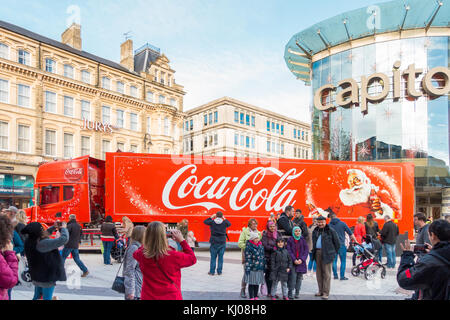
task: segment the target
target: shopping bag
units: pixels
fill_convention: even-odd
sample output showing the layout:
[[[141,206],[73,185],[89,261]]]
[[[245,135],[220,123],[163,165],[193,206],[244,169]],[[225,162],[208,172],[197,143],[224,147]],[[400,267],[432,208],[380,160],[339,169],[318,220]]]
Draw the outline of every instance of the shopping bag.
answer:
[[[261,285],[260,291],[261,295],[265,296],[266,294],[267,296],[267,286],[265,282]]]

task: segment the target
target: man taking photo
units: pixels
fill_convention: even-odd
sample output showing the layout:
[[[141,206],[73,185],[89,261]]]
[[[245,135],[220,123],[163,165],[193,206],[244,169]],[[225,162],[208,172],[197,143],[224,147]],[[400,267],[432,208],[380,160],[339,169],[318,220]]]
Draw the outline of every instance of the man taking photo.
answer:
[[[415,263],[414,258],[414,253],[408,239],[404,245],[400,245],[403,250],[400,264],[397,275],[397,280],[400,287],[407,290],[417,290],[417,300],[450,300],[450,222],[440,219],[430,224],[428,231],[432,248],[425,249],[427,253]]]

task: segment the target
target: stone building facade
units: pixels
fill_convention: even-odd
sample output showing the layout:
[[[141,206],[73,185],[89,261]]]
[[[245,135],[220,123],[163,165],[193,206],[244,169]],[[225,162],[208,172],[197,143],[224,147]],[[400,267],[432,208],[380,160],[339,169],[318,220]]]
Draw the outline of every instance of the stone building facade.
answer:
[[[39,163],[56,159],[69,159],[88,154],[94,158],[104,159],[106,152],[119,150],[127,152],[182,153],[183,97],[185,93],[182,86],[175,83],[174,70],[170,68],[168,58],[157,48],[147,44],[134,51],[132,40],[125,41],[121,46],[121,62],[117,63],[83,51],[81,45],[81,26],[73,24],[63,33],[61,43],[0,20],[0,205],[15,205],[26,208],[31,198],[33,182]]]

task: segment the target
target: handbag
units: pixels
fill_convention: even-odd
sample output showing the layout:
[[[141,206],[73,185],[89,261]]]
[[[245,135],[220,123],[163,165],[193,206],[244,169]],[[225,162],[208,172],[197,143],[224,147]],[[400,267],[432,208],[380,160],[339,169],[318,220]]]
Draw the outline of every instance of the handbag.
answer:
[[[114,281],[112,285],[112,290],[116,291],[116,292],[124,294],[125,292],[125,286],[124,281],[125,283],[125,277],[119,275],[120,270],[123,264],[125,259],[124,259],[121,264],[119,268]],[[124,257],[126,253],[127,252],[125,252]]]

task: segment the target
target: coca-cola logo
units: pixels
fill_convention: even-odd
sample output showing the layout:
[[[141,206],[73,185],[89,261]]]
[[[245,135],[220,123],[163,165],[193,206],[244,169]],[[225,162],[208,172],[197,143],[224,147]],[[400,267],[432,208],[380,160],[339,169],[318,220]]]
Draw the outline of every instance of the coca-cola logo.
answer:
[[[67,168],[65,171],[64,175],[67,180],[74,181],[78,181],[83,177],[84,173],[84,172],[83,168]]]
[[[205,209],[210,210],[215,208],[225,210],[222,206],[218,204],[220,199],[227,197],[229,208],[234,211],[238,211],[247,208],[251,211],[255,211],[262,207],[266,211],[279,211],[288,205],[292,205],[295,203],[294,198],[297,190],[288,188],[289,184],[295,179],[303,174],[305,169],[298,173],[296,169],[291,169],[284,173],[272,167],[258,167],[249,171],[241,177],[221,177],[216,180],[211,176],[207,176],[201,179],[196,175],[197,169],[196,165],[191,164],[181,168],[170,177],[165,186],[162,195],[162,199],[163,203],[167,208],[172,210],[198,206],[204,207]],[[183,203],[183,199],[189,196],[195,198],[198,202]]]

